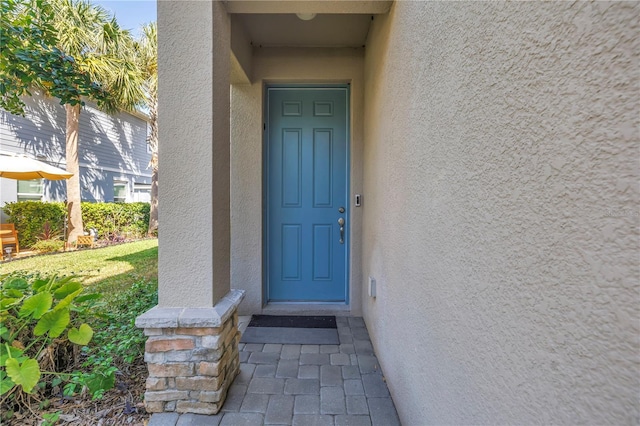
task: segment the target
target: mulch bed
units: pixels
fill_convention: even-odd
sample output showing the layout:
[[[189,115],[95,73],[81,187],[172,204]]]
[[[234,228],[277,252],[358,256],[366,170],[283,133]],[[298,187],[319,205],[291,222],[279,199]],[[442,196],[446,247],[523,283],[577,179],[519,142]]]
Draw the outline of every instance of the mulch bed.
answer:
[[[58,397],[50,399],[51,405],[45,410],[38,410],[38,403],[35,399],[31,405],[32,412],[27,411],[14,414],[10,420],[1,423],[12,426],[37,426],[42,422],[41,415],[45,413],[61,412],[58,424],[62,425],[85,426],[114,426],[118,425],[146,426],[149,420],[150,414],[146,413],[142,399],[144,394],[147,371],[146,365],[141,358],[139,363],[127,366],[117,373],[115,387],[104,394],[103,398],[93,401],[90,396],[67,398]],[[2,407],[3,412],[6,407]]]

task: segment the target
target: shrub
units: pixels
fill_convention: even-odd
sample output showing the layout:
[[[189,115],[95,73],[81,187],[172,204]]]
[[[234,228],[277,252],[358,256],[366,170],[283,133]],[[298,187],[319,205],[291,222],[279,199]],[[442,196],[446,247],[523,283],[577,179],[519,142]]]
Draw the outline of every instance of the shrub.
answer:
[[[102,239],[112,235],[116,234],[130,238],[138,238],[145,235],[148,227],[150,204],[141,202],[133,203],[86,203],[82,203],[83,222],[85,229],[93,228],[97,229],[98,237]]]
[[[37,236],[37,240],[62,240],[62,231],[54,228],[48,220],[43,225],[42,233]]]
[[[82,202],[82,209],[83,223],[86,230],[93,227],[97,230],[99,238],[103,239],[116,234],[129,238],[137,238],[145,235],[148,227],[150,205],[146,203],[98,203]],[[62,233],[64,225],[65,211],[64,203],[55,202],[21,201],[7,204],[3,207],[5,213],[9,216],[9,222],[15,224],[21,247],[32,247],[45,231],[45,223],[49,223],[49,234]]]
[[[61,233],[63,231],[65,212],[64,203],[59,202],[45,203],[37,201],[22,201],[6,204],[3,208],[4,212],[9,216],[9,222],[14,223],[17,231],[20,244],[23,247],[31,247],[38,239],[38,237],[43,231],[45,223],[49,222],[51,229]]]
[[[36,242],[36,243],[32,245],[32,249],[40,253],[48,253],[60,251],[64,248],[64,242],[61,240],[50,239],[48,240],[40,240]]]

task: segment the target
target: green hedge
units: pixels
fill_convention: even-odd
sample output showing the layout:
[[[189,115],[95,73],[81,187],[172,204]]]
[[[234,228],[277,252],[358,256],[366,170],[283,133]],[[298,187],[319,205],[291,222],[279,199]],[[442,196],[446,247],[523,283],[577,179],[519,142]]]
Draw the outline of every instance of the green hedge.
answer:
[[[146,203],[98,203],[82,202],[82,208],[83,224],[85,229],[94,228],[98,231],[98,236],[101,240],[114,233],[131,238],[137,238],[146,235],[148,226],[150,205]],[[6,204],[3,208],[5,214],[9,217],[8,222],[15,224],[21,247],[30,247],[38,241],[38,236],[42,233],[45,222],[49,222],[53,230],[62,235],[64,224],[65,210],[64,203],[56,202],[22,201]]]
[[[98,231],[98,236],[100,239],[105,238],[110,234],[116,233],[127,238],[139,238],[145,236],[148,229],[150,204],[141,202],[133,203],[96,203],[82,202],[82,208],[83,224],[85,229],[94,228]]]
[[[14,223],[17,231],[20,244],[21,247],[30,247],[38,241],[38,236],[42,234],[44,225],[47,221],[50,223],[52,231],[57,232],[62,235],[65,214],[64,203],[58,202],[45,203],[37,201],[23,201],[6,204],[3,208],[5,214],[9,216],[8,222]]]

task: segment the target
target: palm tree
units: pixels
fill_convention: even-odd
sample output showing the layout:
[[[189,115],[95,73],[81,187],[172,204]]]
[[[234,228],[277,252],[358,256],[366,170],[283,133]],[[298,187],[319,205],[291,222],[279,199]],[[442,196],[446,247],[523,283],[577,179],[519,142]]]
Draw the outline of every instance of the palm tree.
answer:
[[[158,153],[157,94],[157,27],[156,23],[151,23],[143,26],[143,31],[142,36],[138,43],[136,53],[137,61],[144,80],[143,87],[145,95],[143,104],[148,111],[150,131],[147,140],[150,147],[152,156],[150,164],[152,168],[151,205],[148,231],[148,235],[151,236],[158,230]]]
[[[99,82],[109,95],[100,105],[107,112],[114,112],[120,109],[133,110],[143,95],[141,89],[141,74],[133,60],[134,41],[128,31],[120,29],[114,17],[110,16],[103,8],[93,5],[87,0],[54,0],[52,3],[55,17],[54,26],[57,32],[60,50],[73,57],[81,70],[89,74],[92,80]],[[69,221],[68,240],[72,244],[83,232],[81,208],[81,195],[79,173],[78,138],[79,120],[81,109],[80,105],[65,104],[66,118],[66,154],[67,170],[74,175],[67,182],[67,196]]]

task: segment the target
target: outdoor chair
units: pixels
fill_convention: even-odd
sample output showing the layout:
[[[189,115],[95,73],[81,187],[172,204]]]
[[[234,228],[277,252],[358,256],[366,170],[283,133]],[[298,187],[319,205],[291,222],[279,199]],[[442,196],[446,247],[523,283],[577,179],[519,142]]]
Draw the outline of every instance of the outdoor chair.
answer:
[[[0,224],[0,253],[4,253],[5,246],[10,245],[15,245],[15,252],[19,254],[19,245],[18,234],[13,223],[9,223],[5,224]]]

